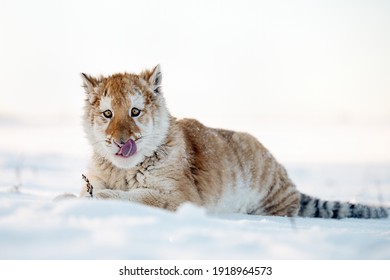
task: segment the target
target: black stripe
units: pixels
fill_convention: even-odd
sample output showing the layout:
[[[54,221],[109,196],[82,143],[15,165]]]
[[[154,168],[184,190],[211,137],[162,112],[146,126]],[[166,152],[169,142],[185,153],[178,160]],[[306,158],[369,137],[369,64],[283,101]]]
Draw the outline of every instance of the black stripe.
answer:
[[[380,210],[380,214],[379,217],[382,218],[387,218],[389,215],[388,211],[390,211],[382,207],[380,207],[379,210]]]
[[[319,203],[319,199],[315,199],[314,202],[314,206],[316,210],[314,216],[315,217],[320,217],[320,213],[318,205]]]
[[[303,212],[305,210],[307,206],[310,201],[310,197],[306,195],[302,194],[301,195],[300,207]]]
[[[335,202],[335,203],[332,210],[333,211],[332,218],[339,218],[339,211],[341,207],[341,206],[340,202]]]
[[[372,215],[372,217],[375,218],[379,218],[380,217],[379,213],[378,208],[374,207],[371,209]]]
[[[349,204],[349,215],[346,217],[354,217],[355,213],[354,214],[355,209],[355,205],[353,204]]]
[[[263,207],[261,205],[251,210],[248,210],[247,213],[249,215],[254,215]]]
[[[323,216],[323,217],[327,218],[329,217],[328,212],[328,201],[324,201],[322,207],[324,210],[325,215],[324,213]]]

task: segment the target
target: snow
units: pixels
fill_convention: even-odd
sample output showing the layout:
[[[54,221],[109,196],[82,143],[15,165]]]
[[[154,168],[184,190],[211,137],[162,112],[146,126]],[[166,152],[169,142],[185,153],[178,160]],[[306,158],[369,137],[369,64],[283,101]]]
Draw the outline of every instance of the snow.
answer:
[[[333,220],[212,214],[191,205],[184,205],[175,213],[119,201],[73,200],[53,202],[54,196],[66,192],[78,194],[91,150],[82,134],[80,115],[85,96],[81,87],[80,72],[96,75],[127,71],[137,72],[161,63],[163,74],[163,91],[173,116],[197,118],[206,125],[249,132],[258,138],[287,169],[300,191],[322,198],[390,205],[390,32],[389,1],[383,1],[308,1],[241,1],[178,0],[160,1],[75,1],[19,0],[0,2],[0,98],[0,259],[390,259],[390,219],[376,220]]]
[[[82,183],[81,174],[85,172],[90,151],[76,122],[70,122],[59,125],[49,122],[33,126],[29,123],[12,124],[10,120],[0,123],[0,130],[10,136],[0,143],[0,259],[390,259],[390,219],[372,220],[345,219],[339,220],[253,216],[238,214],[210,214],[203,209],[190,204],[183,205],[176,213],[127,202],[88,199],[52,200],[56,195],[66,192],[77,194]],[[287,163],[286,167],[291,177],[303,192],[326,199],[336,199],[390,205],[390,163],[308,163],[296,161]],[[46,139],[45,143],[23,141],[22,132],[28,131],[33,139]],[[20,131],[14,135],[10,131]]]

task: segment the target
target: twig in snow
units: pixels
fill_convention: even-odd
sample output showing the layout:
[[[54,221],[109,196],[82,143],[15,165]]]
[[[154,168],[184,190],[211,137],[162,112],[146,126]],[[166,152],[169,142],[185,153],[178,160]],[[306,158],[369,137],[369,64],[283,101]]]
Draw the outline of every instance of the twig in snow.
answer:
[[[22,185],[22,172],[23,166],[22,166],[24,159],[22,156],[20,156],[17,163],[16,163],[15,167],[15,171],[16,181],[17,181],[13,186],[13,187],[11,191],[14,192],[19,193]]]
[[[296,223],[294,217],[289,217],[289,221],[290,219],[292,229],[296,232],[298,231],[298,229],[296,225]]]

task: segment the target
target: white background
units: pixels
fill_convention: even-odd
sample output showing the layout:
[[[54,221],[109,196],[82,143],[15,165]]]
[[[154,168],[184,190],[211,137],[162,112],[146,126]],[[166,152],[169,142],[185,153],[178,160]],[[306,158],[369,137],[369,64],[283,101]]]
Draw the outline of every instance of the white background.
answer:
[[[62,125],[66,122],[71,130],[67,135],[80,134],[73,141],[83,134],[78,126],[84,99],[79,73],[84,72],[96,75],[125,71],[136,72],[160,63],[162,67],[164,91],[171,113],[176,116],[197,118],[208,125],[247,131],[258,137],[282,162],[390,162],[390,156],[390,80],[390,1],[231,1],[181,1],[177,0],[159,1],[150,0],[144,1],[46,1],[0,0],[0,120],[26,119],[55,121]],[[2,139],[2,147],[24,149],[27,143],[17,140],[26,136],[15,131],[8,140]],[[82,142],[69,149],[69,153],[79,153],[85,149],[87,143]],[[41,134],[30,138],[46,141]],[[53,139],[56,143],[67,142],[62,139]]]

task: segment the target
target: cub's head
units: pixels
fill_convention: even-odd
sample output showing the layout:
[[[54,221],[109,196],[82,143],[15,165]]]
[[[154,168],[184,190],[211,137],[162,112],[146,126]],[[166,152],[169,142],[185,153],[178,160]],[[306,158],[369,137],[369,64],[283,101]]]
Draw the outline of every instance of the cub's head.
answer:
[[[138,75],[126,73],[103,77],[95,78],[82,73],[83,85],[87,94],[83,123],[85,131],[90,142],[96,152],[110,161],[119,168],[130,168],[143,161],[147,156],[151,156],[154,152],[164,141],[167,135],[169,126],[169,114],[161,90],[161,83],[162,77],[159,64],[152,71],[147,70],[142,72]]]

